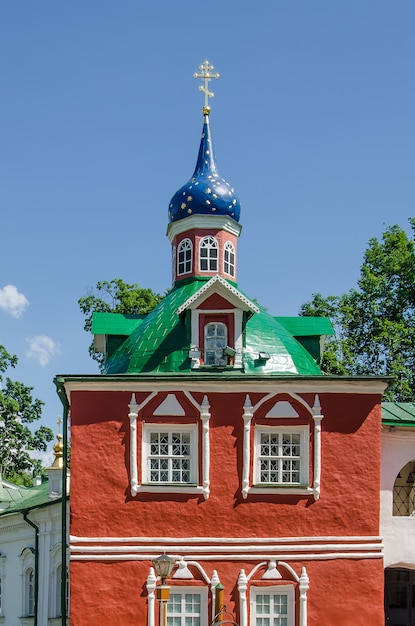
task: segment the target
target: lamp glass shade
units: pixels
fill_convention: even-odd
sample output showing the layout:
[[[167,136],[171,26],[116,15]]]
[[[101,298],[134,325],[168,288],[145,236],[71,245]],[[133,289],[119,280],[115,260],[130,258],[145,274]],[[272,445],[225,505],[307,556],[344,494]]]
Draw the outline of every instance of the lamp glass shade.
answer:
[[[176,559],[168,556],[168,555],[164,554],[152,560],[155,572],[161,579],[162,581],[169,577],[175,565]]]

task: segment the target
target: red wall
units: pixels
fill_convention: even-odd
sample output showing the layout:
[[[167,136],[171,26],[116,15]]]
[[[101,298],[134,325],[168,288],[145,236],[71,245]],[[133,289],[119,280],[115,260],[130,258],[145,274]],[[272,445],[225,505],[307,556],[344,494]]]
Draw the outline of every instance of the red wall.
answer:
[[[278,495],[250,495],[244,500],[241,494],[243,439],[243,409],[246,393],[210,393],[210,497],[205,501],[202,495],[140,493],[133,499],[129,489],[129,404],[132,392],[102,391],[92,392],[74,391],[71,395],[71,535],[82,537],[196,537],[292,537],[323,536],[376,536],[379,532],[380,400],[376,395],[319,394],[322,411],[322,458],[321,497],[316,502],[312,496]],[[370,626],[383,623],[383,568],[381,559],[336,559],[291,563],[297,572],[305,564],[310,579],[309,602],[309,625],[330,626]],[[71,623],[75,626],[146,624],[146,592],[143,588],[151,562],[96,563],[75,561],[71,565]],[[241,567],[248,573],[256,563],[246,562],[202,563],[209,575],[216,568],[225,587],[226,605],[232,609],[239,603],[236,582]],[[299,403],[299,424],[311,419]],[[258,413],[259,420],[274,403],[275,399],[264,405]],[[302,394],[303,399],[312,406],[315,394]],[[185,398],[182,403],[187,413],[196,414]],[[254,405],[263,395],[253,393],[251,399]],[[204,395],[196,392],[194,398],[201,404]],[[138,404],[148,394],[136,393]],[[152,412],[150,404],[145,411]],[[313,420],[309,430],[313,433]]]

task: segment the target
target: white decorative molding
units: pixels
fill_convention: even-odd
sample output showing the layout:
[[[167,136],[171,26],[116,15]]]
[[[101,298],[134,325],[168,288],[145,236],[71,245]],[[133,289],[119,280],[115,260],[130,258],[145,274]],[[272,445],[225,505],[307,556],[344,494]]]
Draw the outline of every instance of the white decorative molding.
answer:
[[[250,437],[251,423],[254,410],[249,395],[247,395],[245,400],[243,417],[244,423],[243,450],[242,486],[242,495],[245,500],[247,497],[250,485],[249,477],[250,471],[250,446],[251,448]]]
[[[298,412],[296,411],[290,403],[284,400],[279,400],[270,409],[265,416],[267,418],[298,418],[299,416]]]
[[[135,395],[133,392],[129,406],[129,413],[128,415],[130,422],[130,486],[132,495],[135,496],[137,493],[139,485],[138,484],[137,452],[137,420],[139,407],[136,401]]]
[[[248,580],[245,574],[244,569],[241,569],[238,578],[238,586],[240,609],[240,626],[248,626],[247,593]]]
[[[212,623],[214,619],[216,614],[215,612],[216,608],[216,588],[219,583],[220,585],[220,580],[216,569],[214,569],[212,573],[211,584],[211,605]]]
[[[245,500],[250,492],[262,495],[272,494],[281,495],[287,494],[308,496],[312,495],[316,501],[319,498],[321,489],[321,422],[324,416],[321,412],[321,408],[318,394],[315,394],[314,403],[312,408],[297,393],[285,392],[295,401],[301,404],[312,418],[314,423],[314,444],[313,467],[313,486],[291,485],[252,485],[250,477],[250,466],[251,428],[253,415],[265,402],[272,398],[275,394],[268,394],[260,399],[254,407],[250,406],[248,412],[244,405],[244,413],[243,415],[244,423],[243,463],[242,480],[242,495]],[[280,402],[277,400],[270,411],[267,413],[266,417],[282,417],[282,415],[271,413]],[[306,467],[308,467],[308,449],[305,448],[304,462]],[[291,407],[294,414],[285,416],[291,418],[297,416],[295,410]],[[292,406],[287,401],[281,401],[281,404]],[[287,412],[286,407],[283,412]]]
[[[307,626],[308,621],[307,606],[307,592],[309,588],[309,579],[307,573],[305,565],[301,570],[301,574],[299,582],[299,591],[300,595],[299,600],[300,600],[299,615],[299,626]]]
[[[205,499],[209,498],[210,490],[210,440],[209,421],[211,416],[210,411],[210,405],[207,396],[204,396],[200,410],[200,416],[202,423],[202,478],[203,494]]]
[[[196,292],[190,297],[177,309],[176,314],[179,315],[187,309],[194,309],[208,297],[212,293],[217,293],[232,303],[234,306],[243,310],[248,310],[254,313],[260,313],[259,308],[236,288],[220,275],[216,274],[209,280]]]
[[[133,392],[129,406],[130,434],[130,488],[132,496],[136,496],[139,492],[162,493],[178,493],[197,494],[202,493],[205,499],[209,498],[210,488],[210,435],[209,433],[210,407],[207,396],[205,396],[200,406],[189,392],[185,390],[184,394],[191,404],[199,413],[202,424],[202,449],[201,453],[202,473],[202,485],[190,485],[188,486],[180,484],[176,485],[140,484],[138,478],[137,424],[139,412],[160,392],[152,391],[141,404],[137,403],[135,394]],[[163,400],[153,414],[156,415],[162,406],[162,413],[171,406],[176,412],[179,406],[183,412],[179,416],[186,415],[177,398],[176,394],[172,392]],[[177,412],[172,416],[178,416]],[[196,462],[199,464],[199,457]]]
[[[227,216],[213,215],[198,215],[196,214],[177,221],[169,223],[167,230],[167,235],[171,244],[177,235],[195,228],[204,230],[207,229],[209,230],[214,229],[223,230],[238,237],[241,231],[242,227],[238,222]]]
[[[177,399],[176,394],[169,393],[166,397],[153,412],[153,415],[172,416],[185,416],[185,412],[183,408]]]
[[[183,556],[180,559],[176,570],[172,577],[174,579],[180,579],[186,580],[193,579],[193,576],[188,568],[188,565]]]
[[[282,576],[278,569],[277,570],[277,565],[275,560],[270,560],[268,564],[267,571],[263,574],[262,579],[267,580],[273,579],[273,580],[282,578]]]
[[[148,609],[148,615],[147,626],[155,626],[155,592],[157,581],[156,575],[153,567],[150,567],[148,576],[146,582],[147,593]]]

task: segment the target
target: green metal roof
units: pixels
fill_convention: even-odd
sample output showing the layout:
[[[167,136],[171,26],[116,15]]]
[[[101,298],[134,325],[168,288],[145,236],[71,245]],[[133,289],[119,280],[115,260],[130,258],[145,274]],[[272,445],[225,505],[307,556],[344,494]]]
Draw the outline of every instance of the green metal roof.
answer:
[[[191,346],[190,325],[190,312],[186,311],[179,316],[177,312],[182,305],[206,284],[206,280],[195,279],[178,286],[166,295],[153,311],[149,313],[110,357],[105,364],[105,374],[112,374],[150,372],[191,372],[191,361],[188,354]],[[264,309],[258,306],[259,312],[245,316],[245,321],[243,355],[244,371],[252,373],[295,375],[323,375],[316,362],[307,350],[294,337],[292,333]],[[269,359],[262,361],[258,358],[259,352],[268,353]],[[243,292],[239,292],[242,298],[247,298]]]
[[[115,313],[109,313],[98,312],[93,313],[92,324],[92,333],[96,335],[123,335],[128,336],[142,321],[145,317],[145,315],[130,315]]]
[[[405,427],[415,426],[415,403],[409,402],[382,402],[382,423],[389,425],[401,426]]]
[[[54,503],[58,500],[49,500],[49,487],[48,482],[45,482],[36,487],[29,487],[8,488],[0,485],[0,516],[22,511],[28,509],[36,508],[40,506],[44,506],[50,503]],[[2,509],[2,508],[4,502],[9,502],[9,507]]]
[[[329,318],[327,317],[297,316],[299,317],[274,317],[281,324],[295,337],[317,336],[328,335],[333,335],[335,332]]]

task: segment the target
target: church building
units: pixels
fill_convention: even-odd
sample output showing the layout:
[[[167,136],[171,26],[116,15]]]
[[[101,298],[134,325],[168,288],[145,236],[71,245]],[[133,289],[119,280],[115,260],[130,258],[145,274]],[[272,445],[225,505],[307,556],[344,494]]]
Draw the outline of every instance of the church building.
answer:
[[[238,279],[238,244],[241,208],[235,189],[218,173],[210,127],[209,82],[217,76],[207,61],[199,67],[205,97],[202,133],[195,171],[169,202],[167,235],[172,247],[173,288],[147,316],[97,313],[92,323],[96,349],[105,355],[104,374],[56,376],[56,384],[70,418],[71,458],[70,545],[70,609],[72,626],[208,626],[222,623],[243,626],[373,626],[383,624],[383,549],[379,529],[381,428],[381,398],[388,381],[380,377],[326,377],[320,367],[324,338],[334,332],[328,318],[274,316],[240,289]],[[247,209],[262,212],[260,206]]]

